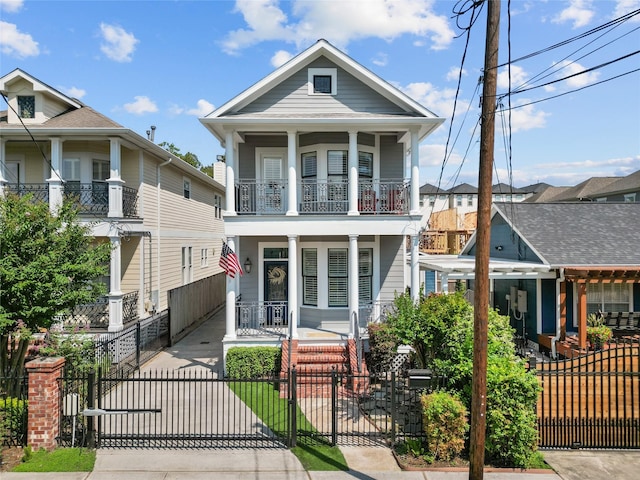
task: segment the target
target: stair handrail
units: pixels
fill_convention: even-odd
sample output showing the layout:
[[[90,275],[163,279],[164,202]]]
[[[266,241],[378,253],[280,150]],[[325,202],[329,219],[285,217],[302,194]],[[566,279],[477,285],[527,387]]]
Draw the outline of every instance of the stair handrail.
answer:
[[[362,373],[362,344],[359,325],[358,316],[357,312],[353,310],[352,315],[351,327],[356,348],[357,365],[358,373]]]

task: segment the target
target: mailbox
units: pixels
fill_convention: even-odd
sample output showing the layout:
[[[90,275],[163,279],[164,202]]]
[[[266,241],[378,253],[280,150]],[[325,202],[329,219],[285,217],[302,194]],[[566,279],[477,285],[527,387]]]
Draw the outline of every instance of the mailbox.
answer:
[[[431,386],[431,382],[433,375],[431,369],[409,369],[408,372],[409,384],[409,388],[416,389],[422,389],[427,388]]]

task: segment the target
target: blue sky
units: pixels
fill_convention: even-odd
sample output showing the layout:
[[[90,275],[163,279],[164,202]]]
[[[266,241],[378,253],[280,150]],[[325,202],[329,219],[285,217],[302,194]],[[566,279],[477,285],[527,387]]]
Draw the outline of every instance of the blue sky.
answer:
[[[457,24],[469,24],[469,14],[454,19],[453,9],[464,4],[451,1],[407,0],[358,0],[283,1],[269,0],[209,1],[52,1],[0,0],[0,75],[19,67],[51,86],[83,102],[144,137],[151,124],[157,126],[155,142],[172,142],[183,152],[194,152],[205,166],[224,150],[197,120],[245,90],[321,37],[326,39],[360,63],[448,121],[420,145],[421,180],[448,188],[463,181],[477,185],[479,146],[479,78],[482,72],[486,13],[483,9],[471,30],[446,163],[442,166],[466,36]],[[640,0],[513,0],[511,7],[511,59],[517,59],[540,51],[544,52],[511,64],[512,90],[533,88],[511,96],[511,132],[507,134],[507,113],[497,118],[494,180],[521,186],[541,181],[556,185],[572,185],[592,176],[625,175],[640,169],[640,71],[640,32],[640,15],[555,49],[548,49],[640,8]],[[507,1],[501,3],[500,64],[508,61]],[[508,76],[505,66],[499,70],[498,93],[508,92]],[[588,69],[594,70],[560,81],[554,81]],[[508,138],[511,138],[511,161],[508,157]]]

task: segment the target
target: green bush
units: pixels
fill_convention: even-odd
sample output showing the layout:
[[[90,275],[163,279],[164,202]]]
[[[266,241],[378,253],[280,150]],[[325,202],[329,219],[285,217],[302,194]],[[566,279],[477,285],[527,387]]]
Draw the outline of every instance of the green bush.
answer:
[[[465,444],[465,436],[469,428],[467,417],[467,411],[463,403],[452,394],[445,392],[435,392],[430,394],[424,394],[420,397],[422,406],[423,428],[426,435],[426,441],[429,451],[435,460],[450,460],[461,453]]]
[[[85,374],[93,370],[97,370],[100,365],[96,360],[95,353],[95,345],[93,340],[89,335],[80,333],[62,333],[50,332],[47,336],[44,345],[40,347],[39,352],[42,356],[59,356],[65,358],[65,372],[71,375],[78,374]],[[108,367],[108,365],[103,365],[103,367]]]
[[[392,363],[397,351],[399,340],[391,331],[387,323],[375,324],[368,324],[369,342],[369,351],[367,354],[367,366],[371,372],[385,372],[391,370]]]
[[[9,397],[4,399],[0,398],[0,445],[2,437],[11,437],[18,438],[25,434],[27,429],[27,412],[28,404],[27,400],[22,400]]]
[[[227,353],[226,362],[227,376],[232,379],[245,379],[270,377],[279,372],[281,361],[281,349],[277,347],[231,347]]]

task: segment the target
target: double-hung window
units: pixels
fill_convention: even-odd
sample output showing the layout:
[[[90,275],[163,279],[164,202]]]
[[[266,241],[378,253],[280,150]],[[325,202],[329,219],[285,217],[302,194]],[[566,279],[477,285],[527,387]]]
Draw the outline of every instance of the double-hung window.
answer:
[[[302,267],[303,285],[303,304],[305,305],[318,306],[318,286],[317,263],[317,249],[313,248],[304,248],[302,251],[302,259],[303,263]]]
[[[348,248],[335,248],[333,249],[328,249],[328,307],[344,307],[348,306]]]
[[[369,248],[361,248],[358,253],[359,275],[359,300],[364,303],[372,301],[372,295],[373,257],[373,249]]]

